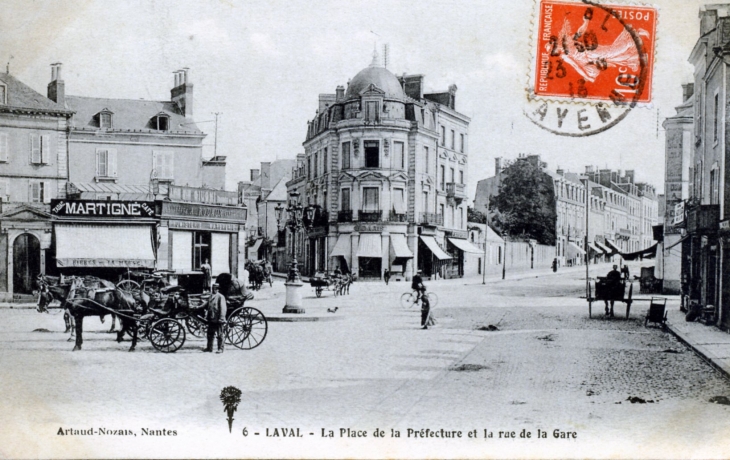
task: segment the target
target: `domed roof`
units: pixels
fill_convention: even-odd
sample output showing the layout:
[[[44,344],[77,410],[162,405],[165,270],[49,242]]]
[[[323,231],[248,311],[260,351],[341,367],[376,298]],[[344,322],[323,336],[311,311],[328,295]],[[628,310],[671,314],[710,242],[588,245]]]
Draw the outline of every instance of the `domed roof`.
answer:
[[[361,92],[373,83],[376,87],[385,92],[385,97],[400,99],[405,99],[405,95],[399,81],[396,76],[383,67],[372,65],[362,70],[351,80],[345,94],[345,100],[349,99],[359,97]]]

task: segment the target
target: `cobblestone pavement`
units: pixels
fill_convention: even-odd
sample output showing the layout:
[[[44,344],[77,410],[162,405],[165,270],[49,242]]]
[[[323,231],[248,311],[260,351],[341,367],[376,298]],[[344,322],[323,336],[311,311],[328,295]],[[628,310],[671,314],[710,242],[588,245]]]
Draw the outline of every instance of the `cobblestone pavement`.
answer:
[[[634,304],[630,319],[596,317],[589,319],[580,272],[504,281],[444,280],[428,283],[429,289],[438,294],[437,327],[424,331],[419,328],[419,311],[402,308],[398,297],[409,288],[406,283],[355,283],[350,296],[336,298],[328,292],[318,300],[307,286],[303,289],[306,312],[340,317],[338,321],[269,324],[269,334],[261,347],[247,352],[229,349],[221,356],[199,353],[204,341],[191,338],[179,352],[168,355],[155,352],[145,341],[135,353],[127,353],[128,344],[117,344],[95,317],[87,320],[84,351],[72,353],[59,316],[37,314],[31,310],[0,309],[0,392],[0,423],[8,429],[0,431],[0,457],[89,456],[253,456],[276,457],[299,452],[308,457],[482,457],[486,456],[619,457],[727,457],[730,407],[709,402],[716,396],[730,396],[730,382],[670,335],[657,328],[643,328],[645,305]],[[81,429],[93,426],[134,430],[134,440],[100,436],[67,438],[56,435],[59,427]],[[244,391],[231,436],[218,395],[229,384]],[[259,293],[251,305],[268,312],[281,311],[284,287],[280,283]],[[462,430],[463,439],[415,439],[408,431],[426,429]],[[178,439],[141,436],[141,427],[177,430]],[[297,440],[268,436],[274,428],[300,428],[303,438]],[[368,431],[368,438],[340,437],[339,428]],[[554,439],[554,430],[577,433],[577,439]],[[374,441],[371,433],[376,427],[386,431],[386,438]],[[335,439],[322,438],[322,429],[335,432]],[[499,437],[499,432],[515,432],[516,439]],[[403,438],[391,438],[391,429],[399,430]],[[531,439],[518,437],[523,429],[531,434]],[[548,435],[537,441],[537,429]],[[245,425],[250,436],[240,435]],[[466,434],[477,429],[474,439]],[[337,313],[326,312],[337,305]]]

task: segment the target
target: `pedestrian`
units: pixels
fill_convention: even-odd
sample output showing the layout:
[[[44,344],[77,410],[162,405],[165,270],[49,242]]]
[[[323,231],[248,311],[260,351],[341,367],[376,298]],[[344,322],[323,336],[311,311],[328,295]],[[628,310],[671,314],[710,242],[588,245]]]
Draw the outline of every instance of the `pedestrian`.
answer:
[[[209,262],[209,259],[206,258],[203,264],[201,264],[200,268],[203,273],[204,281],[203,292],[205,293],[210,292],[212,283],[212,268]]]
[[[556,272],[558,267],[558,263],[557,258],[554,258],[552,264],[552,271],[555,272]]]
[[[389,283],[390,276],[390,272],[389,269],[386,268],[384,272],[384,280],[386,285],[390,284]]]
[[[427,295],[422,295],[421,310],[421,329],[428,329],[428,325],[432,324],[432,319],[430,313],[430,302]]]
[[[212,285],[212,289],[213,293],[208,303],[208,308],[206,313],[207,329],[207,345],[202,352],[212,352],[214,338],[217,338],[217,349],[216,353],[224,353],[224,331],[226,324],[227,305],[225,297],[219,292],[219,286],[217,283]]]
[[[418,270],[414,276],[412,280],[411,288],[417,292],[415,303],[416,303],[422,298],[420,297],[425,297],[426,288],[423,283],[422,274],[422,270]]]
[[[618,270],[618,266],[614,264],[612,270],[606,275],[607,288],[609,292],[609,298],[613,299],[614,293],[618,288],[621,283],[622,277],[621,273]],[[613,317],[614,315],[614,300],[610,300],[610,316]],[[609,300],[605,300],[605,315],[609,317]]]
[[[629,268],[628,265],[623,265],[621,272],[625,280],[629,280],[630,276]]]

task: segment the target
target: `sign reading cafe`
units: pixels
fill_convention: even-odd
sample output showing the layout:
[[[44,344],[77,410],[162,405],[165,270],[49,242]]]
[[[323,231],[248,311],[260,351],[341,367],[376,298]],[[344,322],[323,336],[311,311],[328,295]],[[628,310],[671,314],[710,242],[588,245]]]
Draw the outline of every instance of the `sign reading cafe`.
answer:
[[[142,201],[120,201],[98,200],[51,200],[51,213],[56,216],[65,217],[133,217],[152,218],[156,216],[154,202]]]

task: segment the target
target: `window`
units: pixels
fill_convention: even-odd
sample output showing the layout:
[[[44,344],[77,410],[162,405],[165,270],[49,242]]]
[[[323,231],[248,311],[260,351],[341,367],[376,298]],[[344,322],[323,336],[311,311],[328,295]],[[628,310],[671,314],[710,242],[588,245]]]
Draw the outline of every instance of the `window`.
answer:
[[[314,178],[318,177],[318,173],[319,167],[318,169],[319,161],[319,153],[317,152],[316,151],[314,155],[313,170],[313,176]]]
[[[105,111],[106,112],[101,112],[99,115],[99,124],[100,128],[103,128],[108,129],[112,128],[112,114],[111,112]]]
[[[460,152],[463,153],[464,153],[465,149],[465,136],[462,132],[462,134],[460,134]]]
[[[379,188],[375,187],[363,187],[363,203],[362,210],[365,212],[374,212],[379,210]]]
[[[0,104],[7,104],[7,89],[5,85],[4,84],[0,84]]]
[[[116,177],[117,173],[116,168],[116,149],[97,149],[96,154],[96,177]]]
[[[453,130],[451,130],[451,141],[450,146],[451,144],[451,149],[454,150],[455,148],[455,131]]]
[[[29,182],[29,201],[39,203],[50,202],[50,191],[48,182],[34,182]]]
[[[444,219],[445,221],[445,208],[444,204],[440,204],[439,207],[440,214],[442,218],[442,223]]]
[[[341,192],[341,210],[351,210],[351,204],[350,189],[348,188],[344,188]]]
[[[308,157],[307,160],[307,178],[310,179],[311,179],[312,175],[312,170],[311,157]]]
[[[460,208],[460,224],[459,228],[464,228],[464,209],[462,208]]]
[[[379,141],[374,141],[364,141],[365,165],[366,168],[379,168]]]
[[[394,154],[393,158],[394,164],[394,168],[397,169],[404,170],[405,168],[404,146],[404,142],[394,142]]]
[[[423,212],[428,213],[429,211],[429,193],[426,191],[424,191],[423,194]]]
[[[714,141],[718,141],[718,134],[719,128],[718,130],[719,122],[719,94],[716,93],[714,97],[714,124],[713,128],[714,132]]]
[[[464,184],[464,171],[462,170],[459,171],[460,184]]]
[[[710,191],[711,195],[710,200],[710,204],[719,204],[719,187],[718,174],[718,169],[713,168],[710,173],[710,186],[711,190]]]
[[[445,188],[445,167],[446,166],[442,165],[440,167],[440,179],[441,177],[440,184],[441,190],[444,190]]]
[[[328,149],[326,148],[324,148],[323,153],[323,164],[322,173],[325,174],[326,174],[327,170],[328,154]]]
[[[393,209],[396,214],[406,214],[405,197],[404,189],[400,188],[394,188],[393,191]]]
[[[366,112],[365,116],[367,121],[379,121],[379,116],[378,103],[375,101],[367,101],[366,104]]]
[[[202,263],[204,263],[207,259],[210,264],[211,256],[211,232],[193,232],[193,269],[199,269]]]
[[[153,118],[152,129],[163,131],[169,131],[169,117],[164,114],[159,114]]]
[[[444,146],[445,146],[446,140],[446,130],[444,126],[441,126],[441,145]]]
[[[450,168],[450,173],[451,181],[449,182],[454,183],[455,181],[455,170],[454,168]]]
[[[342,168],[344,169],[348,169],[351,167],[350,164],[350,142],[346,142],[342,144]]]
[[[8,160],[8,135],[9,134],[0,132],[0,162],[7,162]]]
[[[174,151],[153,151],[153,166],[157,179],[170,180],[174,179]]]
[[[424,152],[424,156],[425,162],[424,172],[429,173],[430,167],[430,154],[428,145],[423,147]]]
[[[31,158],[31,164],[48,164],[50,159],[50,135],[44,135],[30,134]]]

